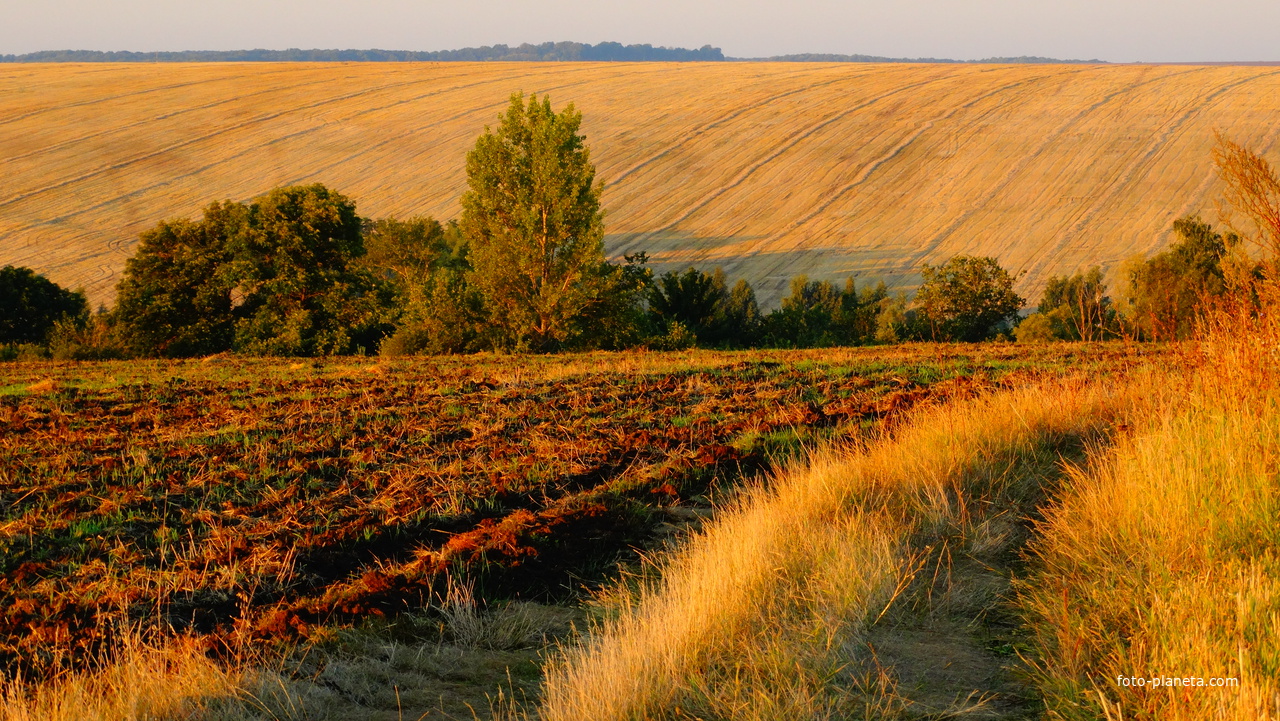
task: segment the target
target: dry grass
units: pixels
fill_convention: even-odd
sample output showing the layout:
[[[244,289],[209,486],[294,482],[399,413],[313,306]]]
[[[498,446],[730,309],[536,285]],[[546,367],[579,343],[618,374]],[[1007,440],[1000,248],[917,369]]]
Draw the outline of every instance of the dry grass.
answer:
[[[190,639],[170,638],[160,643],[143,643],[135,635],[123,641],[112,658],[40,683],[12,677],[0,685],[0,721],[299,721],[465,719],[497,715],[535,692],[537,659],[551,640],[568,632],[579,613],[567,608],[515,602],[479,609],[466,586],[456,586],[440,601],[443,619],[416,617],[402,620],[390,629],[338,632],[333,639],[317,645],[296,647],[292,652],[253,650],[240,658],[215,661]],[[441,636],[433,642],[417,636]]]
[[[120,656],[98,673],[72,675],[31,688],[20,680],[10,680],[0,693],[0,719],[7,721],[112,721],[181,718],[220,700],[236,699],[245,680],[240,673],[229,672],[210,660],[195,647],[175,640],[163,649],[132,641],[125,644]]]
[[[724,264],[730,274],[752,280],[765,303],[776,299],[796,272],[826,277],[855,273],[913,285],[919,261],[939,262],[959,252],[998,256],[1009,269],[1027,271],[1021,287],[1035,290],[1050,275],[1155,249],[1169,241],[1170,220],[1192,210],[1209,213],[1217,189],[1209,159],[1213,126],[1225,128],[1241,143],[1265,151],[1275,140],[1280,77],[1263,67],[736,64],[253,64],[9,65],[0,70],[0,239],[0,264],[30,265],[65,286],[86,286],[94,302],[111,302],[114,283],[140,231],[167,217],[192,215],[215,198],[249,199],[276,185],[320,181],[352,195],[364,214],[457,216],[465,152],[514,91],[549,92],[557,105],[575,100],[606,190],[611,252],[646,250],[662,264]]]
[[[1276,360],[1280,360],[1280,294],[1274,286],[1265,289],[1262,315],[1220,314],[1208,328],[1203,365],[1185,402],[1168,408],[1086,470],[1076,472],[1060,505],[1047,518],[1035,548],[1042,567],[1027,585],[1024,602],[1035,625],[1042,661],[1039,676],[1054,718],[1158,719],[1172,721],[1203,719],[1274,719],[1280,716],[1280,487],[1280,386]],[[1238,678],[1239,687],[1153,687],[1121,684],[1119,678]]]
[[[1057,475],[1061,456],[1107,435],[1114,424],[1159,391],[1153,384],[1117,384],[1108,389],[1082,383],[1068,383],[948,405],[922,413],[894,438],[854,453],[834,451],[816,454],[806,467],[785,472],[768,487],[750,492],[680,549],[660,560],[656,574],[614,601],[614,616],[594,631],[583,645],[570,647],[549,667],[540,717],[551,721],[627,719],[784,719],[893,718],[922,712],[895,690],[893,672],[879,668],[864,641],[869,629],[917,585],[916,571],[940,572],[938,549],[945,545],[980,556],[988,547],[1001,545],[998,512],[1038,499],[1045,484]],[[950,713],[981,699],[960,697]]]

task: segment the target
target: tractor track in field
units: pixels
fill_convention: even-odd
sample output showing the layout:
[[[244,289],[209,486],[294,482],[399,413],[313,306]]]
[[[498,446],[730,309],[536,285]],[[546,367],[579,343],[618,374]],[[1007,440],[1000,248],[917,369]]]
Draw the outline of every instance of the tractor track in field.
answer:
[[[1134,158],[1108,187],[1107,191],[1095,202],[1061,235],[1053,248],[1038,253],[1040,260],[1025,271],[1033,278],[1039,277],[1046,267],[1059,260],[1065,250],[1097,217],[1103,210],[1111,206],[1123,190],[1133,181],[1135,174],[1148,170],[1157,156],[1168,148],[1174,137],[1182,132],[1190,119],[1206,111],[1208,106],[1229,91],[1246,84],[1278,75],[1280,71],[1248,77],[1221,86],[1191,104],[1182,114],[1166,123],[1159,134],[1138,157]]]
[[[1039,81],[1088,71],[1087,67],[1066,73],[1038,76],[1003,85],[980,95],[937,116],[920,122],[916,129],[905,136],[887,151],[863,166],[852,180],[839,187],[814,209],[794,221],[784,230],[756,242],[746,253],[751,254],[770,244],[775,243],[787,235],[796,231],[822,215],[825,211],[851,191],[867,182],[873,174],[894,159],[937,125],[945,122],[961,111],[969,109],[986,100],[1017,88],[1030,86]],[[797,240],[797,249],[809,248],[816,239],[811,236]],[[769,267],[767,274],[773,274],[785,264],[785,259],[780,259]],[[995,109],[979,116],[984,117]]]
[[[1112,92],[1069,117],[1050,134],[1045,135],[1041,143],[1031,152],[1026,154],[1010,167],[998,181],[963,213],[916,251],[911,259],[902,263],[903,267],[917,267],[977,213],[984,209],[1039,157],[1077,124],[1118,97],[1125,95],[1140,87],[1179,75],[1202,72],[1204,68],[1197,68],[1137,81]]]
[[[0,201],[0,208],[115,171],[236,131],[258,125],[286,116],[297,114],[391,89],[434,82],[436,78],[425,78],[387,84],[360,90],[265,114],[174,143],[153,151],[118,161],[48,185],[30,190]],[[357,117],[428,97],[502,81],[505,78],[495,78],[430,92],[413,99],[402,100],[382,106],[362,109],[350,117]],[[135,194],[140,191],[135,191],[58,218],[50,222],[57,222],[89,210],[104,206]],[[313,132],[326,124],[321,124],[292,134],[275,138],[272,143]],[[552,74],[582,73],[590,70],[582,68],[570,68]],[[215,165],[227,162],[238,155],[221,158]],[[149,187],[157,187],[168,183],[161,183]]]

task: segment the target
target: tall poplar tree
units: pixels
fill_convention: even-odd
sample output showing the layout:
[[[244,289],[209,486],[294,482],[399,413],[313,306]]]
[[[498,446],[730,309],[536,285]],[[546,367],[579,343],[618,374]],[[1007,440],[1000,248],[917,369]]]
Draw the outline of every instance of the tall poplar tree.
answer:
[[[582,118],[571,103],[559,113],[553,112],[549,98],[516,93],[496,130],[486,129],[466,158],[469,190],[462,197],[461,229],[470,247],[471,279],[483,294],[492,322],[503,330],[506,342],[517,349],[550,350],[565,344],[581,329],[575,321],[601,300],[610,270],[603,257],[603,214],[600,207],[600,187],[595,181],[595,170],[579,129]]]

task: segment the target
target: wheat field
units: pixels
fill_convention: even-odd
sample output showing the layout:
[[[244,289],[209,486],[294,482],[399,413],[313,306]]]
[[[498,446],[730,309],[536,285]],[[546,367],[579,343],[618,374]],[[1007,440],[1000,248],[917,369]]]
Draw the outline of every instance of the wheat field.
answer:
[[[1035,294],[1049,276],[1100,263],[1111,269],[1133,253],[1152,252],[1169,242],[1171,220],[1192,211],[1214,220],[1215,182],[1209,152],[1215,127],[1265,154],[1280,131],[1280,68],[1175,66],[667,63],[211,64],[15,64],[0,66],[0,264],[28,265],[67,287],[85,287],[94,303],[112,303],[115,284],[140,232],[164,218],[193,215],[214,199],[247,200],[281,184],[322,182],[351,196],[364,216],[458,216],[466,151],[516,91],[549,93],[556,108],[572,100],[584,114],[583,129],[602,180],[610,256],[645,250],[658,268],[723,265],[729,276],[750,279],[764,304],[776,304],[790,277],[881,279],[908,290],[917,282],[919,265],[963,253],[992,255],[1018,273],[1023,294]]]

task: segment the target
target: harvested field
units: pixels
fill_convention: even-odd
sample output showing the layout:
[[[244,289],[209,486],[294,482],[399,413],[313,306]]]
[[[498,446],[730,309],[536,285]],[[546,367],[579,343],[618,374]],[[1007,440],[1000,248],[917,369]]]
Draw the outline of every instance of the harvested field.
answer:
[[[1162,349],[1118,345],[1068,345],[1034,348],[994,344],[758,353],[608,354],[528,358],[479,357],[383,362],[208,359],[203,361],[82,364],[6,364],[0,372],[0,659],[38,673],[60,667],[120,638],[125,629],[174,629],[195,632],[215,647],[312,636],[316,630],[425,608],[445,590],[446,578],[471,579],[482,597],[555,600],[610,572],[629,546],[650,544],[674,523],[707,513],[709,497],[806,444],[875,432],[913,406],[1059,375],[1118,373]]]
[[[993,255],[1021,277],[1023,294],[1035,293],[1049,276],[1156,250],[1169,242],[1171,220],[1189,212],[1212,213],[1217,189],[1209,153],[1215,126],[1265,154],[1276,143],[1280,69],[1254,66],[1053,66],[731,63],[691,64],[263,64],[7,65],[0,72],[0,264],[29,265],[61,284],[86,287],[93,301],[107,303],[139,232],[167,217],[192,216],[214,199],[247,200],[277,185],[318,181],[351,195],[366,216],[429,214],[445,219],[457,216],[466,151],[515,90],[550,94],[557,106],[573,100],[584,113],[584,130],[603,181],[610,254],[646,250],[662,268],[686,264],[717,265],[754,283],[764,304],[776,302],[791,276],[880,278],[906,289],[917,283],[920,262],[942,262],[956,253]]]

